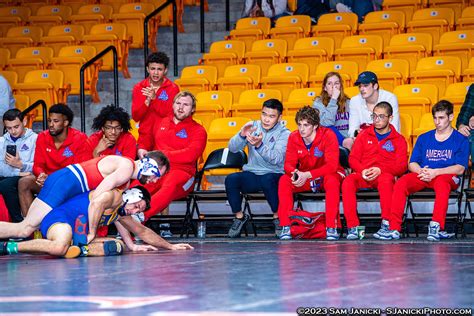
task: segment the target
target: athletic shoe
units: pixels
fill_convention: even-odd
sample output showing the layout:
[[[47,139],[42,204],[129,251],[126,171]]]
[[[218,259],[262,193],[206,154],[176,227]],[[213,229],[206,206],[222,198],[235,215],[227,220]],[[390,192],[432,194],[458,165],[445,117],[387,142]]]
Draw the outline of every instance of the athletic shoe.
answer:
[[[160,232],[160,236],[163,238],[169,238],[173,237],[173,235],[170,230],[170,224],[168,223],[163,223],[159,225]]]
[[[338,240],[339,238],[339,234],[336,228],[326,228],[326,240],[332,240],[330,241]]]
[[[351,7],[348,6],[342,3],[337,3],[336,6],[336,11],[340,13],[347,12],[352,12],[352,11]]]
[[[355,240],[359,239],[358,236],[357,231],[357,227],[352,227],[354,228],[348,228],[348,232],[346,238],[346,239],[351,240]]]
[[[0,242],[0,256],[7,255],[8,255],[7,246],[7,242]]]
[[[400,239],[400,233],[396,230],[384,230],[380,229],[377,233],[378,234],[374,234],[374,236],[376,239],[383,240],[396,240]]]
[[[381,227],[377,232],[373,234],[373,237],[377,239],[381,239],[380,236],[380,234],[383,234],[389,231],[389,222],[386,220],[382,220]]]
[[[430,241],[436,241],[436,242],[442,239],[448,239],[453,237],[455,233],[448,233],[445,231],[440,231],[440,224],[437,222],[431,221],[429,225],[427,239]]]
[[[244,213],[242,218],[237,218],[236,216],[233,220],[233,222],[228,232],[228,237],[231,238],[235,238],[240,237],[242,228],[243,228],[249,219],[250,217],[248,214]]]
[[[85,216],[83,215],[79,215],[76,219],[74,228],[73,237],[73,245],[79,246],[82,245],[87,245],[87,220]]]
[[[279,218],[274,218],[272,222],[273,222],[274,227],[275,231],[275,236],[278,237],[280,236],[282,230],[282,226],[280,226],[280,223]]]
[[[282,226],[282,229],[279,238],[281,240],[291,240],[292,238],[291,233],[290,226]]]
[[[69,247],[66,253],[63,257],[67,259],[69,259],[76,258],[80,256],[82,252],[80,247],[78,246],[73,245]]]

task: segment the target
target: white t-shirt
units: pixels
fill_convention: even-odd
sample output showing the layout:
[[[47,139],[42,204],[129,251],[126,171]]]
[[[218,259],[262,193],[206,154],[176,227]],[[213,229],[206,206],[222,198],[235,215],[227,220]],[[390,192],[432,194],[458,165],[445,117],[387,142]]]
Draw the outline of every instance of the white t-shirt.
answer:
[[[348,133],[349,137],[354,137],[354,132],[359,129],[361,124],[372,124],[373,120],[370,117],[372,113],[367,107],[366,101],[362,98],[361,93],[351,98],[349,105],[349,128]],[[398,103],[397,97],[393,93],[380,89],[378,98],[377,103],[384,101],[388,102],[393,108],[393,117],[391,123],[399,133],[400,129],[400,119]]]

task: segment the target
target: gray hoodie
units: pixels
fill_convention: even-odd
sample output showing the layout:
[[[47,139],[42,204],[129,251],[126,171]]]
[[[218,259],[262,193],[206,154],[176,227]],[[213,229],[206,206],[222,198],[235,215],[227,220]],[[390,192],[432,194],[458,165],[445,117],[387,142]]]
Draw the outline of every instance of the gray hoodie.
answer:
[[[25,130],[25,134],[14,142],[11,137],[10,133],[6,133],[3,137],[0,137],[0,176],[5,177],[19,176],[19,172],[32,172],[36,142],[36,140],[38,135],[31,130],[26,128]],[[15,168],[5,163],[6,149],[7,145],[16,145],[20,158],[23,162],[23,166],[21,169]]]
[[[262,133],[263,137],[262,143],[258,149],[251,145],[248,145],[249,155],[248,163],[244,165],[243,170],[251,172],[257,175],[261,175],[269,173],[284,173],[284,164],[287,144],[290,131],[280,123],[278,123],[271,129],[267,131],[262,126],[260,121],[253,121],[253,126],[257,128],[256,133]],[[246,137],[240,136],[240,132],[230,139],[228,147],[231,152],[236,152],[239,150],[243,150],[247,143]]]

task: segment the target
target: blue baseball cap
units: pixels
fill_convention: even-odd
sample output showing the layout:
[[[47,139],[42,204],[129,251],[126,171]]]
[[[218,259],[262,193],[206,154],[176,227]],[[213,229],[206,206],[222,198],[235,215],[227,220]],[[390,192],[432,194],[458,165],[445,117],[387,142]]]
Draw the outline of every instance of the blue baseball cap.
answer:
[[[360,73],[355,84],[357,86],[361,84],[378,83],[378,79],[375,73],[374,73],[370,71],[365,71],[361,73]]]

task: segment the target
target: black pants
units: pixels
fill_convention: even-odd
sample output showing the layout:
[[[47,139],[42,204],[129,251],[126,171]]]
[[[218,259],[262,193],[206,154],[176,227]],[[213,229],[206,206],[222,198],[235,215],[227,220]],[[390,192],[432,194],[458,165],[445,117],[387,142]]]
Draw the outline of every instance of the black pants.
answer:
[[[18,186],[19,176],[14,176],[12,177],[0,177],[0,193],[4,200],[10,216],[12,222],[21,222],[23,219],[21,212],[19,201],[18,190]]]

